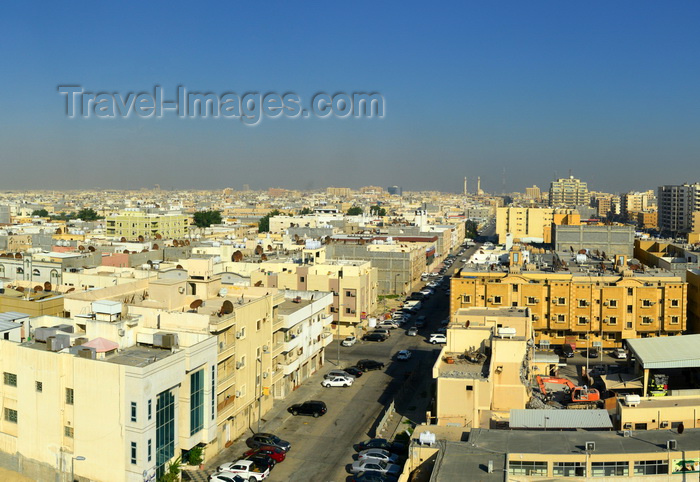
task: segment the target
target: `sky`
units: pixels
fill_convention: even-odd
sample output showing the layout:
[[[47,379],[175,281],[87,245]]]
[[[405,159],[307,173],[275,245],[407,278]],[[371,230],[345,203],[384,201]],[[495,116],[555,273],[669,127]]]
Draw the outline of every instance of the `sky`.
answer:
[[[164,189],[268,188],[321,189],[330,186],[400,185],[406,190],[461,192],[465,175],[472,190],[480,175],[483,189],[493,193],[520,191],[534,184],[546,189],[553,178],[572,175],[588,182],[589,189],[610,192],[653,189],[658,185],[700,181],[700,28],[700,4],[692,1],[583,1],[503,1],[495,2],[74,2],[13,2],[3,5],[0,21],[0,190],[37,189],[135,189],[159,184]],[[254,127],[231,118],[181,118],[172,113],[159,117],[67,118],[65,97],[56,90],[62,85],[76,85],[88,92],[128,93],[149,92],[158,84],[172,101],[179,85],[192,92],[296,93],[305,107],[316,93],[378,92],[384,97],[383,118],[328,117],[264,118]]]

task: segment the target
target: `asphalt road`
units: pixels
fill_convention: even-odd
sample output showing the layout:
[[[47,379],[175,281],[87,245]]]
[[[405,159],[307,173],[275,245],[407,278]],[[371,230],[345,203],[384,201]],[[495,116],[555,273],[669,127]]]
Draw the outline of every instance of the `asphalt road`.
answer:
[[[305,387],[307,400],[323,400],[328,406],[327,414],[319,418],[283,415],[276,434],[291,443],[292,447],[285,461],[277,465],[268,479],[272,481],[343,481],[349,478],[348,466],[353,462],[353,444],[369,438],[368,433],[409,372],[420,367],[431,367],[435,359],[434,348],[440,348],[426,342],[429,336],[449,314],[449,299],[444,289],[438,288],[434,294],[423,303],[423,308],[403,327],[393,330],[389,339],[384,342],[358,342],[354,347],[340,347],[340,367],[351,366],[364,357],[386,363],[385,370],[364,373],[350,388],[322,388],[319,380],[309,380],[315,388]],[[327,361],[320,375],[336,368],[337,346],[335,341],[326,351]],[[426,315],[426,327],[420,330],[418,336],[412,337],[406,335],[406,331],[418,315]],[[408,348],[413,354],[410,360],[405,362],[391,361],[397,352]],[[444,286],[449,287],[449,276],[454,271],[454,267],[447,271]],[[469,256],[477,248],[473,246],[461,256]],[[424,368],[426,377],[431,377],[430,368]]]

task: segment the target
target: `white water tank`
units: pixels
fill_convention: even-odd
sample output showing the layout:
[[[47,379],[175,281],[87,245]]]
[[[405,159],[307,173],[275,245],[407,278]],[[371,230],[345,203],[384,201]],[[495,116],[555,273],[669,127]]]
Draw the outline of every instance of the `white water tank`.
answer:
[[[625,403],[627,406],[634,407],[640,404],[641,400],[641,399],[640,395],[636,394],[627,394],[629,395],[625,395]]]
[[[375,328],[377,324],[377,319],[373,317],[370,317],[368,321],[368,326],[371,328]]]

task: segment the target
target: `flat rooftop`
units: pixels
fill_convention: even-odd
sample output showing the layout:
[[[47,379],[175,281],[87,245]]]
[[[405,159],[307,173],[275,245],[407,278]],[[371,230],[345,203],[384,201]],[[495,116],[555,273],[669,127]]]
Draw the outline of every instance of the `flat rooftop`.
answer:
[[[144,367],[150,364],[168,357],[172,354],[172,351],[168,349],[163,349],[141,346],[131,346],[133,347],[125,348],[116,354],[107,356],[104,361],[117,364],[135,367]]]
[[[466,359],[463,352],[445,352],[439,361],[438,370],[440,377],[451,378],[482,379],[488,378],[489,364],[490,358],[483,355],[477,362],[473,362]],[[448,363],[444,360],[448,357],[452,359],[454,363]]]
[[[279,305],[278,310],[278,315],[289,315],[297,311],[303,307],[308,306],[314,302],[310,300],[301,299],[300,301],[296,302],[290,300],[286,300]]]
[[[459,308],[456,313],[457,316],[486,316],[484,317],[493,316],[520,317],[527,317],[527,310],[523,308],[506,307],[498,308],[472,307],[474,308]]]

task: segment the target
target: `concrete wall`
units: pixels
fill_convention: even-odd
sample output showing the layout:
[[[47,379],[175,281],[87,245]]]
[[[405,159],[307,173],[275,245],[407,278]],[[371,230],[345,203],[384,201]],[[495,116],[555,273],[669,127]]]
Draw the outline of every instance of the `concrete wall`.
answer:
[[[609,256],[616,255],[632,256],[634,248],[634,226],[603,225],[553,225],[553,243],[556,251],[565,251],[573,247],[575,251],[582,249],[597,250],[604,252]]]

